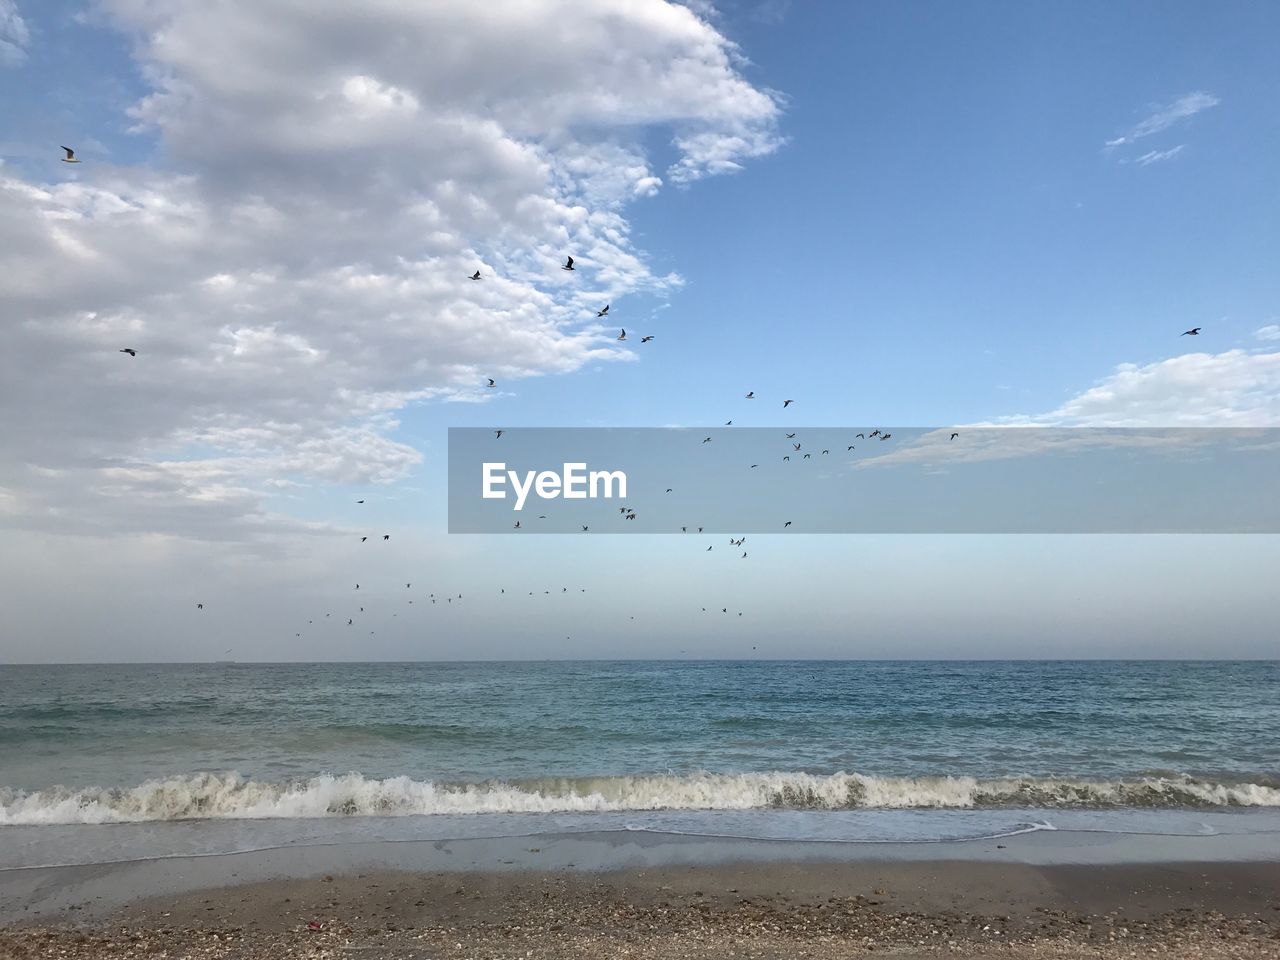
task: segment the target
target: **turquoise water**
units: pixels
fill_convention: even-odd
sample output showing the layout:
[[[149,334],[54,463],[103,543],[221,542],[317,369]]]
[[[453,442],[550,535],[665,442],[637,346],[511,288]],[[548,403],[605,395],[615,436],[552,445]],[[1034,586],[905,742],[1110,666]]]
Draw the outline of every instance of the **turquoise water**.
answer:
[[[1280,662],[560,662],[554,663],[225,665],[11,666],[0,668],[0,825],[50,825],[181,820],[497,814],[664,816],[702,811],[829,812],[913,810],[1226,809],[1280,805]]]

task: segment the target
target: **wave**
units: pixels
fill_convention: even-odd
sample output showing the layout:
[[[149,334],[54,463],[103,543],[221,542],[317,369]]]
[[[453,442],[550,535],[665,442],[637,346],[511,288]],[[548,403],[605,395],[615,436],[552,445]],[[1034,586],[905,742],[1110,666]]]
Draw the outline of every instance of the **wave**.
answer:
[[[689,774],[537,779],[458,784],[415,780],[408,777],[373,779],[354,773],[280,782],[257,781],[234,774],[201,774],[150,781],[131,788],[51,788],[32,791],[0,790],[0,825],[83,824],[210,819],[241,819],[452,814],[782,809],[807,810],[992,808],[997,807],[1104,808],[1140,807],[1183,808],[1280,807],[1280,787],[1252,782],[1221,783],[1181,776],[1102,780],[1064,778],[880,777],[849,773],[817,775],[793,771],[728,774],[702,772]]]

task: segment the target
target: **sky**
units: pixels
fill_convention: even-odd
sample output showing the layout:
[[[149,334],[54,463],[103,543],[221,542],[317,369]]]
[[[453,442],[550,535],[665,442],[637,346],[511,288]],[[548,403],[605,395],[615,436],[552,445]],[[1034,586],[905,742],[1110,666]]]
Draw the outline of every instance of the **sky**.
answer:
[[[339,0],[0,0],[0,517],[0,661],[255,660],[735,656],[885,657],[1275,656],[1274,584],[1280,549],[1275,536],[759,536],[747,564],[729,565],[679,536],[494,537],[447,534],[448,427],[619,426],[933,427],[981,425],[1280,427],[1280,64],[1273,55],[1280,11],[1270,3],[889,4],[608,0],[348,4]]]

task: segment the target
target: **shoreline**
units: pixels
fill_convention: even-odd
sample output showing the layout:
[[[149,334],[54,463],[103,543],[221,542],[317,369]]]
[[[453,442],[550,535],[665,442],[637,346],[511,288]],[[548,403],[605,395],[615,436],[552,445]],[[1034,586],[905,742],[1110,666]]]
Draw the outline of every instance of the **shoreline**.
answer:
[[[744,841],[641,833],[581,834],[303,846],[239,853],[0,871],[0,956],[77,958],[158,956],[263,957],[324,956],[417,957],[839,957],[870,954],[1034,957],[1060,956],[1121,957],[1155,950],[1176,957],[1280,957],[1280,840],[1273,834],[1227,837],[1090,836],[1047,831],[996,840],[885,844]],[[1253,855],[1237,857],[1242,840]]]

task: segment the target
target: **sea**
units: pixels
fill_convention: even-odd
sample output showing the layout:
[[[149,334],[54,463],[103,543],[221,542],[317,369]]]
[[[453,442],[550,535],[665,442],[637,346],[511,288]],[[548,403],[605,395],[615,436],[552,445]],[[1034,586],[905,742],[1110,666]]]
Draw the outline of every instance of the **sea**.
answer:
[[[683,661],[557,662],[67,665],[0,665],[0,868],[226,852],[345,841],[447,839],[619,830],[824,842],[931,842],[1063,829],[1192,835],[1280,829],[1280,662],[1091,661],[1087,662]]]

